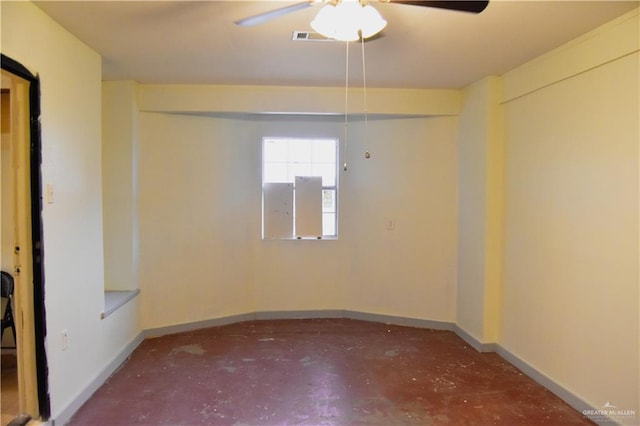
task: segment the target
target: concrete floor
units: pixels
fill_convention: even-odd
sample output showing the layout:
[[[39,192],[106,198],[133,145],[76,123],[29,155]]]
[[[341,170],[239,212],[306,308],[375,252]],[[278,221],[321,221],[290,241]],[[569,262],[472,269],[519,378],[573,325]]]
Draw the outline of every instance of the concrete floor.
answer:
[[[71,419],[71,425],[428,425],[584,425],[593,423],[494,353],[478,353],[452,332],[419,329],[344,319],[255,321],[144,340],[128,361]]]

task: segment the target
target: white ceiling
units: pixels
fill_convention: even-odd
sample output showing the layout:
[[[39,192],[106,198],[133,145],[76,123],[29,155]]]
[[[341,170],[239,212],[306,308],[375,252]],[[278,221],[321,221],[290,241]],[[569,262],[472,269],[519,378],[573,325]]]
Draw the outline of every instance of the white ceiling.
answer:
[[[143,83],[343,86],[345,78],[345,42],[295,42],[290,39],[294,30],[310,30],[309,23],[321,6],[314,6],[254,27],[241,27],[234,24],[235,20],[297,2],[267,1],[41,1],[36,3],[43,11],[103,56],[103,76],[104,80],[131,79]],[[365,44],[367,86],[372,87],[445,88],[461,88],[488,75],[499,75],[594,28],[639,6],[640,1],[554,1],[492,0],[484,12],[478,15],[406,5],[371,2],[389,22],[382,36]],[[354,83],[361,81],[362,72],[360,44],[352,43],[350,47],[350,77]]]

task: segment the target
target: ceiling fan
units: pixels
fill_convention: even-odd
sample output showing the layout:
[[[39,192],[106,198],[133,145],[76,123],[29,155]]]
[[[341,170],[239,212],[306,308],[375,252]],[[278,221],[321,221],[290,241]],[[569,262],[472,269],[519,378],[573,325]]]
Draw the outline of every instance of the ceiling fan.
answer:
[[[417,6],[443,9],[477,14],[483,11],[487,7],[489,0],[484,1],[444,0],[421,1],[405,0],[377,0],[386,3],[393,3]],[[312,6],[317,3],[323,3],[335,5],[349,0],[308,0],[248,17],[237,20],[234,23],[240,26],[252,26],[261,24],[280,17]],[[367,0],[359,0],[357,1],[365,7],[368,2]]]
[[[372,157],[368,150],[366,92],[364,45],[365,39],[376,36],[384,28],[387,23],[374,8],[369,5],[370,0],[307,0],[237,20],[235,24],[242,26],[252,26],[261,24],[320,3],[325,5],[310,24],[312,28],[320,34],[328,38],[348,42],[360,39],[362,43],[362,60],[363,68],[362,75],[363,79],[365,159]],[[435,0],[427,1],[405,0],[376,0],[385,3],[394,3],[466,12],[477,14],[482,12],[488,6],[489,0]],[[345,84],[345,131],[344,142],[346,159],[348,108],[348,60],[349,52],[347,43],[346,79]],[[343,170],[347,171],[347,162],[345,161]]]

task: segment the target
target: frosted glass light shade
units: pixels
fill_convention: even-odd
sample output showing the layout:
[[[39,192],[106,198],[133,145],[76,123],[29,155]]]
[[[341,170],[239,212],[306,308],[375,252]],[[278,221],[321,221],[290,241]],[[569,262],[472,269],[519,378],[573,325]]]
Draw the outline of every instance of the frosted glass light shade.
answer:
[[[331,4],[324,6],[318,13],[315,18],[311,23],[311,27],[317,32],[327,37],[342,41],[354,41],[360,39],[360,31],[363,38],[368,38],[378,33],[385,27],[387,23],[378,12],[376,9],[369,5],[362,6],[359,1],[354,1],[344,0],[335,6]]]
[[[360,29],[362,32],[362,37],[366,39],[373,36],[381,31],[385,27],[387,23],[376,9],[369,5],[367,5],[361,8]]]

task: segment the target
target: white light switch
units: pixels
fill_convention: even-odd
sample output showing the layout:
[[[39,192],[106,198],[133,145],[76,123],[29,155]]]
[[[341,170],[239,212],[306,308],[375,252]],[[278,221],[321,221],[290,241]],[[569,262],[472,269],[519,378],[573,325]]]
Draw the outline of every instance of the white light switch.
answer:
[[[49,204],[53,204],[54,202],[54,188],[52,184],[46,184],[45,191],[46,202]]]

